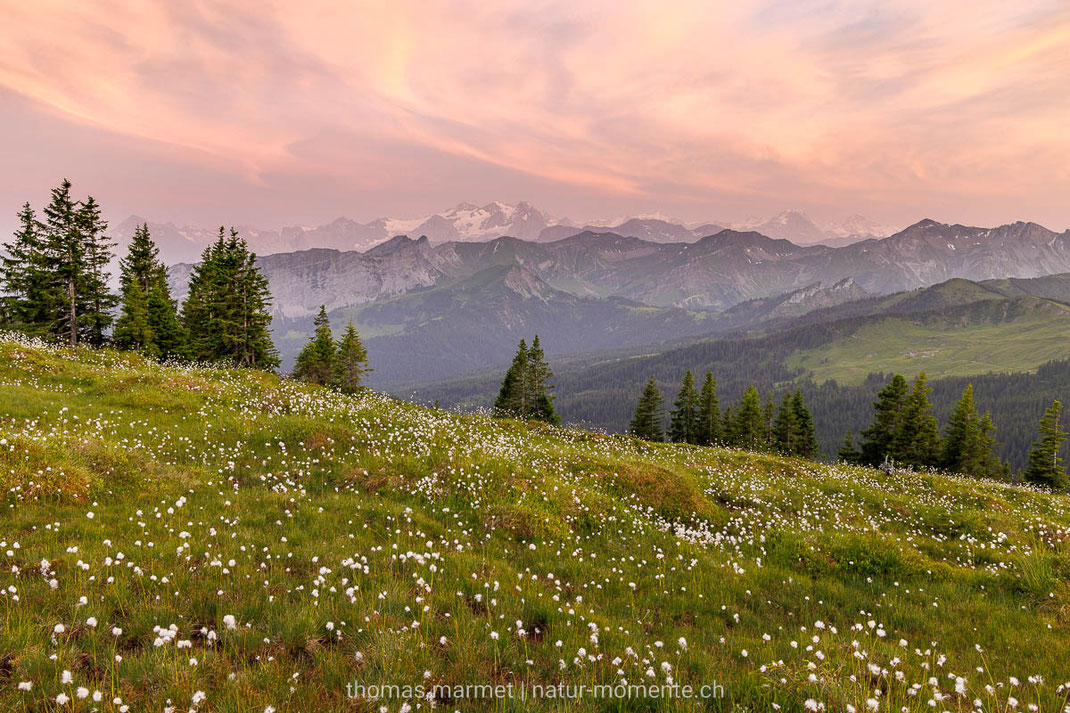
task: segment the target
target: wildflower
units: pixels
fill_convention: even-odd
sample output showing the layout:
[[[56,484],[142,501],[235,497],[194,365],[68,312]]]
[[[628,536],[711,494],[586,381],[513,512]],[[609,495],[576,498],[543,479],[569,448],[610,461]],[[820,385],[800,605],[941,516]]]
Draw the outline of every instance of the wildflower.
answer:
[[[18,690],[27,692],[31,690],[33,685],[31,681],[20,681],[17,686]]]

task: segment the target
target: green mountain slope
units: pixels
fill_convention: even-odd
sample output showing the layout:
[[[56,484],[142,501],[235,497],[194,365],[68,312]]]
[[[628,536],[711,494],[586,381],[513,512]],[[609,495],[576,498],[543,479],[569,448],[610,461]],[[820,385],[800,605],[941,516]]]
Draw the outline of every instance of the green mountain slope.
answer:
[[[1067,704],[1066,661],[1070,659],[1070,500],[1065,496],[951,478],[833,467],[724,450],[668,446],[421,409],[372,394],[353,399],[260,373],[156,365],[133,355],[47,348],[0,338],[0,478],[6,503],[0,542],[0,707],[4,710],[183,710],[214,711],[407,710],[435,705],[446,710],[773,710],[967,710],[977,698],[984,710],[1061,710]],[[588,686],[581,700],[551,700],[538,686]],[[394,686],[374,700],[346,696],[351,683]],[[512,685],[514,700],[493,700],[467,685]],[[707,700],[679,700],[686,687]],[[645,689],[599,689],[624,683]]]
[[[912,374],[924,370],[930,377],[967,376],[992,372],[1019,372],[1034,371],[1045,362],[1066,357],[1070,343],[1070,306],[1035,298],[1000,298],[996,297],[964,309],[905,317],[873,318],[851,333],[821,345],[792,354],[784,362],[788,368],[802,370],[817,381],[832,380],[847,384],[860,384],[870,372],[896,372]]]
[[[492,266],[465,278],[365,306],[336,310],[329,315],[337,330],[351,317],[366,341],[373,369],[371,382],[378,387],[396,387],[412,383],[414,376],[421,380],[443,379],[484,367],[508,364],[521,337],[530,340],[535,333],[557,354],[647,344],[675,338],[705,334],[714,330],[713,313],[668,307],[650,307],[617,297],[604,298],[578,297],[550,286],[528,269],[509,264]],[[280,349],[294,354],[309,337],[311,322],[279,321]]]

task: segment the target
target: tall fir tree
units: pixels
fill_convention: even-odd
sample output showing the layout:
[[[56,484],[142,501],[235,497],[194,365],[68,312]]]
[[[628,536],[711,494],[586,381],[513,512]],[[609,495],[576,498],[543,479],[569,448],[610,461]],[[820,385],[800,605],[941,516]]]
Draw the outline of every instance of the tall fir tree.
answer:
[[[314,333],[311,339],[302,349],[296,358],[292,376],[298,380],[325,386],[331,383],[338,369],[338,350],[333,338],[325,306],[323,304],[314,320]]]
[[[170,296],[165,267],[158,257],[159,251],[151,237],[146,223],[136,228],[126,256],[120,262],[121,306],[120,315],[115,325],[113,340],[120,348],[137,350],[154,357],[181,356],[184,352],[184,336],[177,318],[177,308]]]
[[[798,426],[796,420],[796,412],[794,406],[794,398],[792,392],[786,392],[776,416],[772,430],[774,447],[776,451],[786,455],[797,455],[797,445],[796,441]]]
[[[26,203],[18,214],[19,227],[12,241],[4,244],[0,260],[0,291],[3,308],[0,312],[7,326],[33,336],[42,336],[49,333],[53,326],[57,307],[54,303],[56,296],[45,263],[44,229],[30,204]]]
[[[552,375],[537,334],[529,348],[525,339],[520,341],[516,355],[503,380],[495,406],[495,411],[501,415],[516,418],[541,421],[558,426],[560,419],[553,406],[553,397],[550,393]]]
[[[855,464],[861,461],[862,456],[858,449],[855,445],[853,432],[848,432],[845,437],[844,440],[837,453],[837,461],[851,464]]]
[[[960,473],[968,473],[969,464],[979,445],[979,424],[974,400],[972,384],[967,384],[953,410],[946,427],[940,466],[947,470]]]
[[[1061,404],[1057,399],[1045,412],[1039,422],[1038,429],[1039,437],[1030,450],[1028,464],[1023,477],[1028,482],[1058,490],[1066,490],[1068,483],[1067,471],[1063,465],[1060,453],[1063,443],[1066,439],[1067,433],[1060,423]]]
[[[819,454],[820,449],[812,416],[805,403],[801,390],[797,389],[793,396],[792,403],[795,425],[794,435],[795,455],[805,458],[812,459],[816,458]]]
[[[560,418],[555,409],[553,403],[554,398],[551,392],[554,387],[551,381],[553,376],[540,342],[539,336],[536,334],[529,349],[527,363],[528,385],[528,391],[530,395],[530,408],[527,418],[547,423],[551,425],[560,425]]]
[[[222,361],[245,367],[273,369],[280,363],[269,332],[271,320],[269,309],[271,298],[267,280],[255,263],[255,256],[233,228],[228,236],[221,226],[217,241],[203,251],[201,262],[193,270],[189,284],[189,294],[183,308],[183,321],[189,336],[190,353],[193,358],[213,362]]]
[[[982,417],[978,417],[974,400],[972,384],[967,384],[949,419],[944,440],[940,466],[947,470],[977,477],[1000,478],[1004,477],[1004,468],[996,453],[997,444],[994,437],[995,427],[988,411]]]
[[[496,412],[501,415],[516,418],[525,418],[530,408],[530,395],[528,391],[528,366],[529,352],[525,338],[521,339],[513,360],[503,379],[499,394],[494,406]]]
[[[342,393],[351,394],[358,393],[363,387],[363,379],[372,369],[368,364],[368,353],[360,338],[351,318],[337,345],[337,359],[336,370],[333,383]]]
[[[681,383],[681,387],[670,414],[670,420],[669,437],[672,442],[683,443],[697,443],[699,426],[699,396],[696,390],[692,371],[687,369]]]
[[[655,377],[651,375],[646,384],[638,402],[633,418],[629,426],[628,432],[632,435],[645,440],[659,442],[664,439],[662,406],[663,402]]]
[[[716,382],[711,371],[707,371],[699,398],[699,406],[697,436],[697,444],[707,446],[722,442],[723,438],[722,423],[722,416],[719,405],[716,389]]]
[[[108,329],[113,322],[113,310],[118,301],[108,288],[109,275],[106,268],[113,257],[114,242],[105,236],[108,223],[102,219],[100,207],[90,195],[84,202],[80,203],[77,212],[77,221],[81,235],[85,269],[80,288],[81,298],[81,329],[87,342],[97,347],[105,343]]]
[[[925,373],[921,371],[916,378],[905,405],[901,421],[893,439],[892,456],[897,462],[915,467],[933,467],[939,464],[941,445],[938,426],[929,397],[932,391],[928,385]]]
[[[731,436],[731,442],[733,446],[747,450],[758,451],[766,449],[768,441],[767,414],[762,405],[761,398],[755,386],[751,384],[746,390],[734,414]]]
[[[873,424],[861,431],[860,462],[873,466],[879,465],[888,457],[892,457],[893,442],[900,428],[910,388],[905,378],[899,374],[894,374],[888,384],[882,388],[873,404],[875,414]]]

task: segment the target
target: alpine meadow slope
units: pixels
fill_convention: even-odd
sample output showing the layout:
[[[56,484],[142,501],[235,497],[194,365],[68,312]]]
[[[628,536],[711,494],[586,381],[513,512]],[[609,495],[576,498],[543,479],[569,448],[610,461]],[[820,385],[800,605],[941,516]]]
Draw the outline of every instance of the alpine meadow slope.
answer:
[[[668,445],[419,408],[368,391],[353,398],[258,371],[156,363],[127,352],[60,348],[6,335],[0,341],[0,471],[7,515],[0,539],[0,707],[6,710],[380,710],[512,710],[636,708],[647,710],[1063,710],[1070,700],[1066,663],[1070,658],[1070,501],[1067,496],[976,480],[835,466],[729,450]],[[589,687],[581,700],[466,698],[464,686],[489,683],[532,693],[535,685]],[[639,700],[599,699],[593,686],[623,684],[662,692]],[[400,687],[375,699],[348,697],[354,683]],[[685,700],[683,685],[714,697]]]

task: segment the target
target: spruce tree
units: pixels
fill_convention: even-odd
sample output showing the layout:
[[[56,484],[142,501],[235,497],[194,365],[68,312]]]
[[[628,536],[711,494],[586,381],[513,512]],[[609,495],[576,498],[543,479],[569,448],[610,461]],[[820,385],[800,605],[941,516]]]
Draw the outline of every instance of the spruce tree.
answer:
[[[792,408],[794,413],[795,429],[794,434],[795,454],[800,457],[811,459],[816,458],[819,454],[820,449],[812,416],[804,401],[801,390],[797,389],[794,394],[792,401]]]
[[[51,201],[44,209],[45,223],[44,268],[51,277],[48,300],[57,307],[51,328],[53,335],[75,347],[80,336],[79,309],[82,303],[81,292],[86,270],[85,247],[81,232],[76,203],[71,195],[71,183],[65,179],[60,186],[52,190]]]
[[[766,413],[763,409],[760,396],[755,386],[750,384],[745,392],[734,415],[732,433],[732,439],[733,445],[739,448],[755,451],[762,450],[766,447],[768,436]]]
[[[683,443],[698,443],[699,397],[695,387],[693,375],[689,368],[683,377],[680,390],[670,414],[670,422],[669,437],[672,442]]]
[[[793,394],[789,391],[784,397],[776,416],[772,430],[774,447],[777,451],[785,455],[796,455],[797,451],[796,437],[797,433],[797,425]]]
[[[845,436],[844,440],[837,453],[837,461],[852,464],[860,462],[862,456],[858,449],[855,447],[853,433],[849,431]]]
[[[1028,482],[1058,490],[1065,490],[1068,485],[1068,476],[1059,453],[1067,435],[1060,423],[1061,404],[1057,399],[1046,411],[1040,420],[1038,428],[1039,437],[1030,450],[1028,464],[1023,477]]]
[[[0,256],[0,291],[3,308],[2,312],[7,326],[34,336],[46,335],[53,326],[55,315],[55,297],[45,265],[44,228],[38,220],[30,204],[26,203],[18,214],[19,226],[12,241],[4,244]]]
[[[513,360],[503,379],[498,396],[494,405],[495,412],[503,416],[518,418],[526,418],[530,406],[528,368],[529,352],[525,338],[521,339]]]
[[[314,333],[312,338],[303,348],[296,358],[292,376],[298,380],[325,386],[331,383],[338,369],[338,351],[332,335],[325,306],[323,304],[314,320]]]
[[[158,249],[151,237],[146,223],[136,228],[126,256],[120,262],[121,310],[113,334],[113,341],[121,348],[138,350],[155,357],[180,356],[184,351],[184,336],[177,318],[177,308],[170,296],[165,267],[158,259]]]
[[[878,394],[877,399],[873,404],[875,415],[873,423],[861,432],[860,462],[873,466],[879,465],[888,457],[892,457],[893,442],[900,429],[909,389],[906,379],[901,374],[894,374],[891,380]]]
[[[213,362],[221,361],[252,368],[276,368],[279,362],[269,331],[271,316],[268,310],[271,298],[267,280],[255,264],[255,256],[233,228],[228,238],[221,226],[217,240],[202,253],[201,263],[195,266],[190,278],[188,296],[183,308],[183,321],[189,336],[189,347],[192,358]]]
[[[534,420],[542,421],[551,425],[559,425],[560,419],[553,406],[553,397],[550,392],[553,388],[551,380],[553,376],[540,343],[539,336],[536,334],[528,351],[527,366],[527,374],[529,402],[528,412],[525,417]]]
[[[699,406],[697,436],[697,444],[707,446],[717,444],[723,440],[722,417],[716,391],[716,382],[711,371],[707,371],[699,398]]]
[[[357,393],[363,386],[363,380],[366,374],[372,370],[368,365],[368,354],[351,319],[337,345],[337,355],[336,370],[333,383],[342,393],[351,394]]]
[[[256,255],[249,250],[245,241],[239,238],[237,232],[232,229],[228,250],[234,254],[237,271],[235,278],[237,285],[237,311],[236,320],[238,328],[237,355],[239,363],[246,367],[271,369],[279,366],[279,359],[270,335],[269,328],[272,318],[268,310],[271,303],[271,296],[267,279],[256,265]]]
[[[941,467],[952,472],[967,473],[968,464],[979,444],[979,427],[974,400],[972,384],[967,384],[948,421],[941,460]]]
[[[656,383],[655,377],[651,375],[641,395],[628,431],[631,435],[645,440],[660,442],[664,437],[662,426],[662,397]]]
[[[78,208],[76,217],[82,242],[82,251],[84,258],[84,270],[79,287],[81,306],[81,329],[87,342],[95,346],[104,345],[108,328],[113,320],[112,312],[118,301],[109,289],[107,267],[113,256],[114,243],[104,235],[108,223],[102,219],[100,208],[93,197],[89,196]]]
[[[905,404],[903,416],[893,439],[892,452],[895,459],[903,464],[915,467],[932,467],[938,465],[941,446],[938,426],[929,397],[932,390],[927,384],[926,375],[922,371],[916,378]]]

